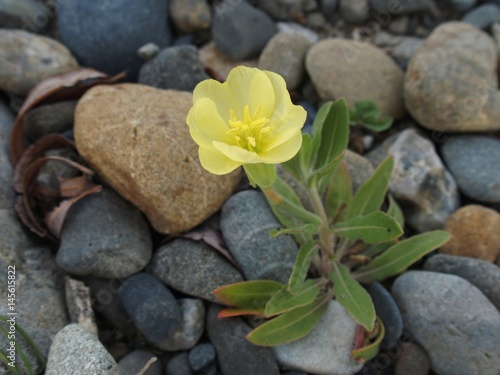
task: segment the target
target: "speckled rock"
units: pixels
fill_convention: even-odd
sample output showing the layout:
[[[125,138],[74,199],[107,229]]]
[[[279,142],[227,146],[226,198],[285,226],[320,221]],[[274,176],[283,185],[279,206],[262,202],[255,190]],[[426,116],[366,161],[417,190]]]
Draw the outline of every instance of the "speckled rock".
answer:
[[[451,240],[441,247],[440,251],[446,254],[470,257],[494,262],[500,254],[500,214],[494,210],[478,205],[468,205],[462,207],[453,213],[448,219],[445,226],[445,230],[449,231],[452,235]]]
[[[452,176],[444,166],[437,153],[432,142],[417,133],[415,129],[409,128],[388,138],[380,145],[365,156],[375,165],[379,164],[387,157],[391,155],[394,159],[394,167],[389,185],[390,192],[402,204],[408,224],[421,232],[442,228],[450,214],[459,207],[459,198],[457,185]]]
[[[430,358],[432,370],[441,375],[468,375],[472,374],[493,375],[500,373],[500,313],[480,291],[466,280],[454,275],[425,271],[409,271],[398,277],[392,287],[392,293],[401,310],[406,328],[412,336],[427,352]]]
[[[410,59],[404,82],[404,94],[406,107],[415,119],[422,125],[432,130],[456,132],[479,131],[500,129],[500,124],[497,120],[500,116],[500,92],[497,87],[497,48],[492,37],[471,25],[461,22],[448,22],[437,27]]]
[[[356,41],[337,38],[329,38],[319,42],[309,49],[306,59],[306,68],[319,95],[324,100],[333,100],[343,96],[351,107],[356,101],[370,98],[377,102],[383,115],[399,118],[405,113],[402,88],[403,80],[403,72],[389,56],[382,50],[370,44]]]
[[[189,33],[209,28],[211,24],[211,10],[206,0],[170,0],[169,5],[170,17],[177,28],[183,32]]]
[[[69,374],[94,375],[119,375],[119,370],[115,361],[96,337],[77,324],[70,324],[60,331],[54,338],[49,352],[45,374],[48,375],[65,375]]]
[[[208,245],[202,242],[197,242],[186,239],[178,238],[164,245],[157,250],[151,263],[151,272],[166,284],[173,288],[186,294],[202,298],[212,302],[218,302],[212,292],[221,286],[243,281],[241,274],[224,258]]]
[[[272,71],[281,75],[285,80],[288,89],[292,90],[297,88],[303,80],[305,73],[304,62],[306,53],[311,44],[310,40],[298,32],[281,32],[272,37],[266,45],[260,56],[258,65],[259,69]]]
[[[34,34],[20,30],[14,30],[0,29],[0,89],[16,95],[24,96],[38,83],[49,77],[67,72],[78,67],[78,63],[65,46],[50,38]]]
[[[216,176],[204,170],[198,160],[197,146],[191,138],[185,120],[192,103],[191,93],[172,90],[161,90],[137,84],[123,84],[110,86],[103,85],[92,88],[80,100],[76,109],[74,130],[77,147],[80,154],[115,190],[138,207],[148,218],[155,229],[161,233],[175,233],[187,231],[200,223],[217,211],[239,181],[240,170],[224,176]]]

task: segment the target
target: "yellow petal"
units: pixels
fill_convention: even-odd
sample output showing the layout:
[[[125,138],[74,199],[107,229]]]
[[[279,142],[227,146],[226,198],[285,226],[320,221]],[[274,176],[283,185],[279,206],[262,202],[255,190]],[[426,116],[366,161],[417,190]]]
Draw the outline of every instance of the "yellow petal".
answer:
[[[224,84],[212,79],[208,79],[199,83],[195,88],[193,92],[193,104],[203,98],[208,98],[214,102],[216,106],[217,111],[222,119],[227,123],[229,119],[229,111],[236,106],[236,104],[229,91],[227,83]]]
[[[264,117],[269,118],[272,116],[275,104],[275,98],[273,86],[267,75],[259,69],[240,66],[232,69],[228,76],[227,82],[230,94],[234,99],[235,104],[234,109],[238,118],[243,120],[243,111],[246,105],[248,105],[252,116],[259,110],[259,117]]]
[[[212,173],[218,175],[228,174],[240,166],[242,164],[228,158],[224,154],[212,147],[211,148],[199,147],[199,154],[200,162],[203,168]]]
[[[298,152],[301,146],[302,142],[302,134],[300,131],[295,133],[289,140],[281,144],[266,152],[261,152],[260,156],[264,163],[272,164],[277,163],[281,163],[289,160],[293,158]]]
[[[190,129],[190,133],[195,142],[200,146],[205,147],[213,147],[212,143],[214,140],[231,144],[234,144],[234,137],[227,134],[229,127],[219,115],[216,109],[215,103],[211,100],[207,98],[201,98],[196,101],[190,110],[186,119],[186,121]]]
[[[232,160],[241,164],[246,163],[262,163],[263,161],[257,153],[249,151],[245,149],[238,146],[229,145],[222,142],[218,142],[214,141],[213,144],[215,148]]]
[[[272,134],[272,136],[268,136],[265,143],[262,143],[261,150],[263,152],[267,152],[289,140],[297,134],[301,134],[301,129],[306,121],[307,114],[304,108],[300,106],[293,105],[284,113],[278,118],[273,121],[275,122],[270,122]]]

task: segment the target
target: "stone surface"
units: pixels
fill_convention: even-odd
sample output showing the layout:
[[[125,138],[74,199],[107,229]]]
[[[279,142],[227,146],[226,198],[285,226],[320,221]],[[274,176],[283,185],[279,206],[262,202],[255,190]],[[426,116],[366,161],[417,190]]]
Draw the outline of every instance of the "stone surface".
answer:
[[[226,260],[214,249],[202,242],[197,242],[186,239],[178,238],[168,243],[161,247],[155,252],[151,265],[151,272],[166,284],[173,288],[186,294],[202,298],[208,301],[214,302],[218,302],[212,292],[221,286],[243,281],[241,274]]]
[[[406,67],[410,58],[420,46],[422,43],[422,39],[412,36],[395,36],[384,31],[380,31],[375,36],[373,40],[374,44],[388,52],[398,63],[401,67]]]
[[[35,33],[44,30],[48,26],[49,22],[54,14],[43,2],[32,0],[0,0],[0,27],[4,28],[21,29]]]
[[[365,156],[375,165],[379,165],[387,156],[392,156],[394,160],[394,167],[389,185],[390,191],[402,206],[407,223],[420,232],[442,228],[449,215],[459,207],[459,197],[456,183],[451,175],[445,167],[436,152],[432,142],[418,134],[415,129],[409,128],[388,138],[379,146]]]
[[[498,287],[500,284],[500,267],[486,261],[459,256],[455,256],[444,254],[436,254],[428,259],[424,265],[424,270],[456,275],[465,279],[478,288],[496,307],[500,312],[500,290]]]
[[[34,141],[45,135],[52,133],[60,133],[72,128],[75,108],[78,101],[64,101],[58,103],[42,105],[35,107],[27,112],[24,118],[24,132],[30,140]]]
[[[49,77],[64,73],[77,68],[78,63],[65,46],[50,38],[34,34],[20,30],[14,30],[0,29],[0,90],[20,96],[24,96],[38,83]]]
[[[457,276],[425,271],[409,271],[398,277],[392,287],[392,293],[401,310],[406,328],[414,338],[426,351],[430,358],[432,370],[441,375],[468,375],[472,374],[491,375],[497,375],[500,371],[500,313],[478,289],[467,281]]]
[[[181,313],[181,323],[175,332],[157,345],[161,350],[174,351],[187,350],[192,348],[197,343],[204,331],[205,309],[202,299],[190,299],[186,298],[177,300]]]
[[[433,130],[455,132],[480,131],[500,129],[500,124],[497,120],[500,116],[500,93],[497,87],[497,48],[493,38],[469,24],[461,22],[446,22],[435,29],[429,37],[425,39],[421,46],[413,55],[409,63],[404,82],[404,94],[406,107],[414,118],[423,126]]]
[[[450,241],[443,245],[440,251],[444,253],[452,255],[465,256],[494,262],[500,254],[500,214],[494,210],[478,205],[468,205],[460,208],[451,215],[446,222],[445,229],[453,235]]]
[[[175,46],[164,49],[156,56],[141,67],[139,75],[139,83],[163,89],[171,89],[189,91],[193,91],[196,85],[201,81],[210,78],[204,71],[203,67],[198,58],[198,52],[195,46],[187,45],[182,45],[180,46]]]
[[[61,241],[57,256],[57,263],[63,270],[76,275],[90,275],[109,278],[124,278],[140,271],[149,263],[152,255],[152,241],[150,231],[146,221],[137,209],[109,188],[99,193],[90,195],[82,199],[71,207],[66,217],[61,236]]]
[[[377,282],[374,282],[369,286],[368,291],[371,297],[375,307],[377,315],[382,321],[385,327],[385,335],[383,339],[383,344],[389,348],[395,347],[403,332],[403,321],[400,310],[391,295],[384,286]]]
[[[146,0],[139,2],[132,0],[107,0],[96,2],[82,2],[78,0],[57,1],[58,25],[61,40],[73,53],[82,65],[91,67],[109,74],[115,74],[127,70],[129,78],[134,79],[142,62],[135,52],[139,48],[149,42],[157,44],[162,49],[170,44],[171,37],[168,25],[168,1]]]
[[[213,304],[208,308],[206,324],[208,336],[216,351],[219,368],[223,375],[230,375],[234,374],[243,375],[253,375],[257,374],[276,375],[280,374],[276,360],[271,349],[267,347],[257,346],[250,343],[246,337],[252,329],[240,318],[233,318],[221,319],[216,316],[222,308],[220,306]]]
[[[14,122],[14,116],[3,102],[0,100],[0,209],[10,209],[14,207],[15,195],[11,183],[13,173],[13,169],[10,161],[9,144],[11,128]]]
[[[309,40],[310,44],[318,43],[319,37],[318,33],[309,28],[298,23],[292,22],[278,22],[277,25],[278,33],[289,32],[296,32],[300,34],[308,40]]]
[[[256,5],[270,15],[275,19],[282,20],[299,19],[303,17],[303,12],[307,5],[307,0],[276,0],[272,1],[264,0],[255,0]]]
[[[304,62],[306,53],[311,44],[309,40],[301,33],[297,32],[280,32],[272,37],[266,45],[259,58],[258,67],[260,69],[272,71],[281,75],[285,80],[288,89],[291,90],[298,88],[304,77],[305,73]]]
[[[69,374],[94,375],[119,375],[119,370],[115,361],[96,337],[89,333],[83,328],[76,324],[70,324],[56,334],[54,338],[49,352],[45,374],[48,375],[65,375]]]
[[[353,350],[357,326],[356,322],[352,319],[345,309],[336,301],[331,301],[328,306],[327,310],[314,329],[305,337],[289,344],[273,347],[273,351],[280,365],[288,369],[299,370],[320,375],[351,375],[360,370],[364,366],[352,359],[351,352]]]
[[[396,1],[378,0],[370,0],[370,5],[372,9],[381,12],[388,12],[391,14],[402,14],[411,13],[426,12],[431,9],[431,3],[427,0],[400,0]]]
[[[234,60],[241,60],[253,58],[258,56],[268,41],[277,31],[274,23],[270,17],[263,11],[250,5],[245,1],[233,1],[225,0],[216,7],[214,18],[212,24],[212,36],[218,49]]]
[[[137,375],[142,368],[146,365],[151,358],[156,357],[157,361],[150,365],[147,371],[142,374],[145,375],[162,375],[162,367],[161,363],[156,356],[148,351],[144,350],[135,350],[127,355],[118,362],[118,366],[120,375]]]
[[[138,84],[123,84],[111,86],[98,86],[91,89],[79,100],[75,115],[75,139],[79,153],[94,169],[101,176],[124,197],[136,205],[148,218],[155,229],[161,233],[177,233],[189,230],[202,222],[218,210],[237,184],[240,177],[240,170],[224,176],[216,176],[204,170],[198,161],[197,146],[191,138],[185,120],[192,103],[192,97],[190,93],[171,90],[160,90]]]
[[[374,168],[370,161],[363,156],[352,151],[347,149],[345,154],[344,159],[347,165],[352,178],[352,182],[353,192],[357,191],[360,186],[367,180],[371,177],[374,171]]]
[[[364,22],[368,19],[370,7],[369,6],[369,0],[340,0],[340,13],[342,17],[346,22],[355,24],[359,24]]]
[[[311,47],[307,53],[306,62],[306,68],[319,95],[324,100],[333,100],[343,96],[351,107],[357,100],[371,99],[377,102],[383,115],[398,118],[404,116],[403,93],[402,89],[403,79],[403,72],[385,52],[371,44],[337,38],[329,38],[321,41]]]
[[[189,353],[188,360],[189,360],[190,366],[194,372],[205,372],[215,366],[216,354],[215,349],[213,345],[209,343],[206,343],[195,346]]]
[[[410,342],[406,342],[402,344],[401,354],[396,360],[394,375],[428,375],[430,368],[430,363],[429,358],[426,352],[421,348],[417,345]]]
[[[449,5],[454,9],[461,12],[469,9],[475,6],[477,2],[477,0],[448,0]]]
[[[136,326],[144,335],[149,342],[158,345],[176,332],[180,325],[182,320],[181,311],[177,302],[167,287],[157,278],[149,274],[143,273],[139,273],[124,281],[119,290],[119,297],[125,309]]]
[[[234,61],[232,60],[217,48],[215,42],[211,41],[201,48],[199,52],[199,58],[205,68],[209,70],[218,80],[225,81],[230,71],[235,67],[240,66],[257,67],[258,62],[257,59],[250,59],[239,61]]]
[[[487,28],[494,22],[500,18],[500,6],[495,4],[483,4],[479,6],[468,12],[463,16],[462,21],[470,24],[478,28],[483,29]]]
[[[485,202],[500,202],[500,170],[498,162],[500,159],[500,140],[484,136],[452,136],[443,144],[442,151],[443,158],[457,182],[461,191],[466,195],[474,199]]]
[[[175,26],[183,32],[189,33],[209,28],[211,24],[211,10],[206,0],[170,0],[169,7],[169,13]]]
[[[247,280],[262,279],[273,279],[287,284],[298,250],[297,245],[291,236],[279,236],[275,238],[270,237],[269,233],[271,229],[281,228],[280,224],[272,212],[264,196],[261,192],[253,190],[245,190],[234,195],[223,205],[220,224],[222,233],[229,251],[241,269],[244,276]]]
[[[170,359],[166,367],[166,372],[165,370],[166,375],[193,375],[193,373],[189,363],[188,354],[187,352],[181,352]]]

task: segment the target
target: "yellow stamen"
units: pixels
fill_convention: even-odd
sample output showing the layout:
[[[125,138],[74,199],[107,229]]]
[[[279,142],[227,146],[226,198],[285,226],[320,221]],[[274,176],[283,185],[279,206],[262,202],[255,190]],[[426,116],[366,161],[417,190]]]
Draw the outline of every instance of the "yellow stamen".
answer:
[[[233,109],[229,111],[230,118],[228,122],[231,128],[225,133],[235,135],[235,142],[238,146],[246,149],[250,151],[258,151],[259,145],[262,141],[262,135],[270,131],[270,126],[265,126],[269,121],[269,119],[260,116],[261,107],[259,106],[252,117],[250,114],[250,109],[248,105],[245,105],[243,112],[243,121],[238,120]]]

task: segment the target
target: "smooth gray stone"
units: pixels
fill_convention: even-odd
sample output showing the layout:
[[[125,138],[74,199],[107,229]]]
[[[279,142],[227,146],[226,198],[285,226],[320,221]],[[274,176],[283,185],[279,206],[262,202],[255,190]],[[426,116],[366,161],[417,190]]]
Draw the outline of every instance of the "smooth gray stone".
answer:
[[[189,353],[188,358],[191,368],[196,372],[203,372],[205,373],[211,369],[215,370],[216,363],[215,362],[216,358],[216,354],[215,349],[213,345],[209,343],[206,343],[195,346]]]
[[[24,118],[24,131],[27,137],[34,141],[50,133],[61,133],[72,128],[73,124],[74,113],[77,102],[76,100],[72,101],[66,101],[39,106],[32,109],[27,112]]]
[[[410,13],[415,13],[426,12],[430,10],[430,2],[427,0],[399,0],[395,1],[381,0],[370,0],[370,5],[372,9],[380,13],[389,14],[393,16]]]
[[[449,3],[451,7],[458,11],[462,12],[470,9],[476,5],[477,1],[478,0],[448,0],[447,2]]]
[[[249,280],[260,279],[271,279],[286,283],[291,273],[298,250],[297,245],[291,236],[279,236],[275,238],[270,238],[269,230],[280,228],[280,224],[272,212],[265,198],[261,192],[253,190],[246,190],[238,193],[229,198],[223,206],[220,224],[223,236],[231,254],[241,268],[245,278]]]
[[[432,370],[441,375],[468,375],[472,374],[491,375],[499,375],[500,369],[500,313],[481,291],[464,279],[458,276],[426,271],[409,271],[398,277],[392,286],[392,294],[402,313],[406,329],[430,356]]]
[[[500,18],[500,6],[493,4],[483,4],[468,12],[463,16],[462,21],[469,23],[476,27],[481,29],[485,29],[489,27],[493,23]]]
[[[9,208],[14,208],[15,194],[12,185],[13,170],[10,158],[9,145],[11,128],[15,119],[7,106],[0,100],[0,209]]]
[[[148,351],[144,350],[135,350],[127,355],[118,362],[118,367],[121,375],[137,375],[139,372],[147,363],[152,358],[156,356]],[[157,361],[150,365],[148,369],[143,375],[162,375],[162,366],[160,361],[157,357]]]
[[[193,375],[193,372],[190,366],[188,358],[188,352],[182,352],[171,358],[166,367],[165,371],[166,375]]]
[[[47,7],[43,2],[32,0],[0,0],[0,27],[5,28],[22,29],[30,32],[37,33],[46,29],[55,13]]]

